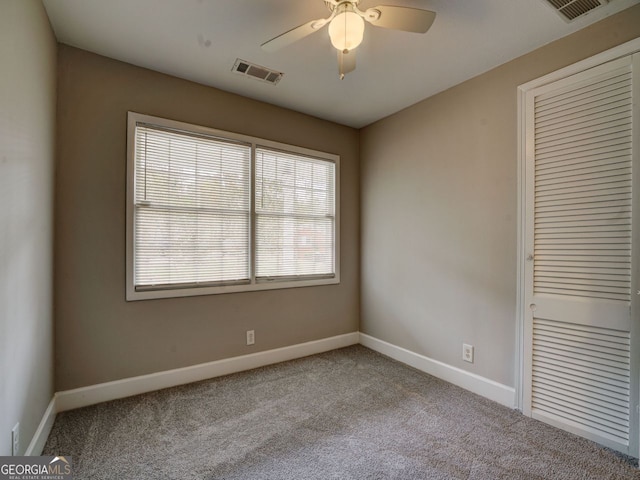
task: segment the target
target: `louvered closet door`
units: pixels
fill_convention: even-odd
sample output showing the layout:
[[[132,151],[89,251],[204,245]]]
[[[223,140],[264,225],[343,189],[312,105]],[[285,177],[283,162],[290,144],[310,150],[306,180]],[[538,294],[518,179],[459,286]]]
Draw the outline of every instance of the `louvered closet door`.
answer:
[[[627,57],[531,91],[527,95],[526,224],[526,295],[524,413],[629,454],[638,455],[638,365],[635,341],[638,319],[631,315],[632,299],[635,305],[632,241],[634,225],[640,205],[632,176],[638,174],[638,163],[634,155],[634,64],[639,60]]]

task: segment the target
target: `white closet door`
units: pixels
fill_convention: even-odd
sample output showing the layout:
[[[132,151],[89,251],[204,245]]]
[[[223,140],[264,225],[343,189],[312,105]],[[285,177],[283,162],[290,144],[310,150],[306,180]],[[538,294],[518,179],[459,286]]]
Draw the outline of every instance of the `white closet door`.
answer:
[[[628,454],[638,455],[638,358],[636,350],[639,318],[634,318],[636,300],[634,263],[637,259],[637,233],[639,201],[636,177],[640,175],[634,136],[634,87],[638,58],[626,57],[530,91],[526,99],[526,254],[525,281],[526,287],[524,413]]]

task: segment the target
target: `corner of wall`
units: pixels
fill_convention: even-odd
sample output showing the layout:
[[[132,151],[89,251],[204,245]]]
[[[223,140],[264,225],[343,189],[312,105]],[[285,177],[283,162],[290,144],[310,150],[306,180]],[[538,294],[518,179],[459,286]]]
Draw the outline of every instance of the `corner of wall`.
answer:
[[[3,73],[0,77],[0,146],[0,228],[3,233],[0,237],[0,364],[0,380],[3,391],[0,421],[0,455],[10,455],[12,451],[10,431],[19,423],[20,443],[17,454],[26,453],[53,396],[53,230],[53,186],[55,153],[56,41],[43,5],[40,0],[0,2],[0,55]]]

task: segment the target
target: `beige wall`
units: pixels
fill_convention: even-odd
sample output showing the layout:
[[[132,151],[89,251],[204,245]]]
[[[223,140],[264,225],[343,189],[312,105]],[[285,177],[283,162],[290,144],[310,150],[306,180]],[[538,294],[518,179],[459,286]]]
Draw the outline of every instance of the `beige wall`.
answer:
[[[56,184],[56,387],[58,391],[260,351],[356,331],[359,323],[359,153],[358,132],[353,129],[85,52],[60,44],[58,87],[58,156]],[[341,155],[341,285],[132,302],[125,302],[125,206],[126,126],[128,110],[245,134]],[[245,330],[256,329],[256,346],[245,346]]]
[[[20,421],[20,453],[24,453],[53,395],[53,351],[52,278],[53,256],[52,241],[54,155],[55,151],[56,43],[45,12],[40,0],[0,0],[0,455],[11,455],[11,428]]]
[[[361,331],[394,344],[507,385],[514,385],[516,328],[517,144],[517,86],[636,37],[640,35],[640,6],[636,6],[443,92],[361,130],[361,264]],[[462,342],[475,345],[475,364],[461,362]]]

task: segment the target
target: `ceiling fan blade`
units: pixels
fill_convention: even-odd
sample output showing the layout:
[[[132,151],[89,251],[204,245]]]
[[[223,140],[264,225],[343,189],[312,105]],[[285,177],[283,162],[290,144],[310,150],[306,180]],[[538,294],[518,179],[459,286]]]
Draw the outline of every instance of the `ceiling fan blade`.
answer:
[[[345,75],[353,71],[356,67],[356,54],[354,49],[350,51],[338,51],[338,59],[339,75],[341,80],[344,79]]]
[[[431,26],[436,16],[436,12],[408,7],[397,6],[381,5],[366,10],[364,18],[372,24],[380,27],[418,33],[426,33]]]
[[[320,19],[318,20],[313,20],[290,30],[266,42],[261,45],[262,49],[268,52],[274,52],[299,40],[313,33],[321,28],[328,23],[329,19]]]

